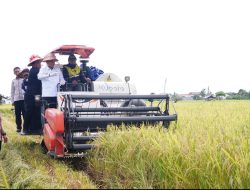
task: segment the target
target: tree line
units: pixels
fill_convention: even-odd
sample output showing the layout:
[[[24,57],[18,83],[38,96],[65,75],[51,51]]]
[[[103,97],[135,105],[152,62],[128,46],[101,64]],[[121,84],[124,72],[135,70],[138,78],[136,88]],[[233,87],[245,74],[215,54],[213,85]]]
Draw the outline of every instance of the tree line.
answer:
[[[232,99],[241,100],[245,100],[250,99],[250,91],[247,91],[243,89],[241,89],[236,93],[233,92],[225,93],[226,99]],[[219,97],[219,95],[223,95],[223,91],[218,92],[216,93]]]
[[[5,100],[10,100],[10,97],[5,96],[1,94],[0,95],[0,104],[3,104],[7,101]]]
[[[212,92],[208,90],[210,89],[206,90],[205,88],[201,90],[200,93],[192,95],[191,94],[191,99],[194,100],[210,100],[214,99],[223,100],[225,99],[230,100],[246,100],[250,99],[250,91],[245,90],[240,88],[238,92],[229,92],[219,91],[215,93],[212,93]],[[182,96],[177,93],[174,93],[172,96],[171,94],[172,100],[177,101],[181,100],[185,100],[185,97]]]

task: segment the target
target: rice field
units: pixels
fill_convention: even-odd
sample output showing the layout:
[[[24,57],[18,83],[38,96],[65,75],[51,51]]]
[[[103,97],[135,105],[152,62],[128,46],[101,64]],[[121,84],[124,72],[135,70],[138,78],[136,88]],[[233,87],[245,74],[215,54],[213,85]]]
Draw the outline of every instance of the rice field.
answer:
[[[14,117],[11,111],[11,105],[0,105],[0,111],[3,116],[3,125],[6,132],[10,141],[6,144],[3,144],[2,150],[0,154],[0,188],[11,189],[95,189],[97,188],[94,183],[92,183],[87,174],[83,171],[76,170],[68,160],[63,161],[61,160],[55,160],[44,154],[41,148],[40,143],[43,137],[37,136],[21,136],[16,133],[15,125],[14,121]],[[77,167],[82,167],[83,162],[79,162]]]
[[[101,188],[151,188],[155,189],[162,188],[210,188],[228,189],[233,188],[250,188],[250,101],[204,101],[176,102],[175,107],[178,113],[178,123],[172,123],[169,129],[164,129],[159,126],[144,126],[139,129],[134,127],[109,128],[108,132],[93,142],[98,147],[90,151],[88,157],[71,166],[64,161],[54,160],[43,154],[39,144],[41,139],[37,137],[21,137],[15,134],[14,119],[8,106],[0,106],[0,111],[4,116],[4,126],[9,136],[10,142],[4,145],[0,157],[0,186],[7,188]],[[81,167],[84,162],[85,166]]]
[[[89,160],[89,169],[98,183],[104,188],[196,188],[250,188],[250,101],[213,101],[209,102],[203,101],[179,102],[175,105],[178,114],[178,124],[173,123],[168,131],[158,127],[148,127],[146,126],[141,129],[134,128],[124,129],[112,129],[106,134],[95,142],[98,148],[92,151]]]

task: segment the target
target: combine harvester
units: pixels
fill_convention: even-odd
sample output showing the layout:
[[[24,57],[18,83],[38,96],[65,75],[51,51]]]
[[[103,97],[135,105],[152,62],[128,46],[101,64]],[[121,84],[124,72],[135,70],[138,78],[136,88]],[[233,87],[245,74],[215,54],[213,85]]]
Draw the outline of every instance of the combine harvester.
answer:
[[[69,157],[82,156],[87,153],[84,151],[90,149],[94,146],[89,143],[99,135],[107,130],[108,125],[131,125],[140,126],[140,124],[160,124],[167,128],[170,122],[177,120],[177,114],[169,115],[169,98],[168,94],[158,95],[153,94],[149,95],[140,95],[136,94],[136,89],[134,85],[129,82],[129,77],[125,77],[124,83],[117,75],[110,73],[104,73],[97,78],[97,80],[91,82],[91,85],[82,84],[82,91],[67,91],[67,87],[65,91],[58,91],[57,99],[58,101],[58,105],[57,109],[51,108],[47,108],[44,113],[45,121],[43,127],[43,142],[47,149],[49,155],[53,156],[55,158],[62,158]],[[78,54],[80,58],[89,58],[89,56],[94,50],[94,48],[83,46],[85,45],[64,45],[51,52],[61,55]]]

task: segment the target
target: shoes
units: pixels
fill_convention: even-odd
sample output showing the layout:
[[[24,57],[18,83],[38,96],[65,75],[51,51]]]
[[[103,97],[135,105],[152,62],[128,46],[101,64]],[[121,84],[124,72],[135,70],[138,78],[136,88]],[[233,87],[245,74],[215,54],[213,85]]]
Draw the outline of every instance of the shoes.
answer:
[[[28,132],[24,131],[23,131],[19,134],[22,135],[28,135]]]
[[[24,135],[41,135],[44,133],[40,130],[30,130],[28,131],[23,131],[19,134]]]
[[[21,129],[17,129],[16,132],[19,133],[21,132]]]

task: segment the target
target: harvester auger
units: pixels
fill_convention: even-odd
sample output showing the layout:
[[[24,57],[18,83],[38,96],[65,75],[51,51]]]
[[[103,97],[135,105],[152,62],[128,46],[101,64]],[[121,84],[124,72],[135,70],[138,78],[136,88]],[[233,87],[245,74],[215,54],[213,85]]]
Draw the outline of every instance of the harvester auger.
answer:
[[[96,81],[92,81],[91,85],[87,87],[83,85],[82,91],[67,91],[67,89],[58,92],[57,99],[58,106],[57,109],[51,108],[46,109],[44,114],[45,120],[43,130],[44,144],[48,150],[48,154],[57,158],[73,157],[78,156],[83,156],[86,154],[86,150],[90,149],[94,146],[90,142],[101,134],[106,131],[109,125],[128,125],[139,126],[142,124],[160,124],[164,127],[168,128],[170,121],[177,121],[177,114],[169,115],[169,97],[167,94],[159,95],[154,94],[146,95],[137,95],[136,90],[134,85],[129,83],[129,79],[127,76],[125,82],[119,79],[119,77],[111,73],[103,73]],[[52,52],[67,55],[73,53],[77,54],[84,58],[88,57],[93,52],[93,48],[89,48],[85,46],[62,46]]]

